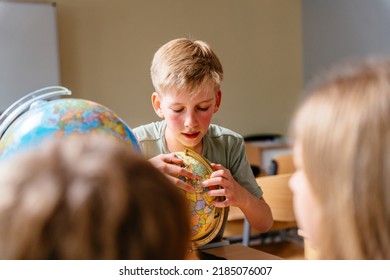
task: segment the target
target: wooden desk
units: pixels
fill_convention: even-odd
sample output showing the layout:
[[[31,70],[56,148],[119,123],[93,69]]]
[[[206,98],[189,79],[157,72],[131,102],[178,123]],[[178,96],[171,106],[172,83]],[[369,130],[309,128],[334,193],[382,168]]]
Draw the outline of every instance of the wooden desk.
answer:
[[[291,144],[283,140],[284,141],[280,140],[276,141],[256,141],[246,142],[245,144],[248,160],[251,164],[256,165],[260,167],[262,171],[262,175],[267,175],[268,173],[270,162],[272,160],[272,156],[279,153],[286,153],[291,152]]]
[[[203,250],[202,251],[208,254],[210,254],[230,260],[282,260],[282,258],[259,250],[244,246],[240,244],[235,244],[231,245],[225,246]]]

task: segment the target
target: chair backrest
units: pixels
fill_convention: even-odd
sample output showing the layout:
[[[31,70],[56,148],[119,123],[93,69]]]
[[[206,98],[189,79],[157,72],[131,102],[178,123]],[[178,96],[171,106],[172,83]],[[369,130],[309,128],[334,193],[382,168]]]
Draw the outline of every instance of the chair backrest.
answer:
[[[274,221],[278,221],[289,222],[296,221],[293,209],[292,193],[288,185],[288,181],[292,175],[291,173],[287,174],[274,175],[258,177],[257,176],[256,180],[258,184],[263,190],[263,197],[270,207],[273,215]]]
[[[293,157],[292,153],[286,153],[284,154],[279,154],[274,156],[272,160],[271,174],[269,175],[285,174],[289,174],[295,172],[295,166],[293,161]]]

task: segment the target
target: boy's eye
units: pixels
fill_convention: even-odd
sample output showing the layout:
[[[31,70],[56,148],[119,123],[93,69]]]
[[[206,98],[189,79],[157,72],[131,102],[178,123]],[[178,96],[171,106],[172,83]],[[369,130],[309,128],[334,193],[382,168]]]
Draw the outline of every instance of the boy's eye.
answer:
[[[171,108],[173,112],[174,110],[175,113],[179,113],[183,111],[184,109],[183,108],[177,109]]]
[[[201,111],[207,111],[209,109],[209,105],[208,107],[198,107],[198,110]]]

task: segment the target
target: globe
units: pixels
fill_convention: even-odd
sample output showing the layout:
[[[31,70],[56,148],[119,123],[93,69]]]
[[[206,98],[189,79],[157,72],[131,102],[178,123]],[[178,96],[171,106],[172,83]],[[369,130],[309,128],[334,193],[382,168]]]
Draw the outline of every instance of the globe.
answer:
[[[180,179],[190,184],[194,187],[195,191],[194,193],[184,192],[184,194],[189,203],[189,208],[191,219],[191,240],[195,249],[208,243],[216,237],[223,224],[224,217],[227,213],[224,208],[218,208],[210,204],[214,200],[222,200],[222,197],[212,197],[206,194],[210,188],[205,188],[200,185],[204,180],[208,179],[213,171],[211,166],[207,159],[198,154],[194,151],[188,148],[187,148],[182,152],[176,152],[175,155],[183,160],[182,167],[196,175],[194,181],[183,176]]]
[[[49,100],[32,102],[28,109],[13,120],[0,136],[0,160],[4,159],[23,150],[33,147],[40,144],[45,140],[57,137],[66,137],[79,134],[98,134],[110,137],[125,143],[135,151],[140,152],[140,147],[136,138],[129,127],[114,112],[102,105],[88,100],[72,98],[63,98],[61,99]]]

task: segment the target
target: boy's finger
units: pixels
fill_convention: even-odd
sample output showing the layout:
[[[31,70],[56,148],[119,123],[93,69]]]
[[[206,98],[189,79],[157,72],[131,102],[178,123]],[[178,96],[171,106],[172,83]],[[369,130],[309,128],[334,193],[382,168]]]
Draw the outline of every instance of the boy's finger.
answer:
[[[188,184],[181,180],[177,178],[174,178],[174,182],[176,186],[183,190],[187,192],[194,193],[195,193],[195,190],[193,186]]]
[[[184,161],[173,154],[168,154],[164,157],[164,161],[167,163],[181,164]]]
[[[192,179],[192,180],[196,178],[196,175],[191,172],[187,170],[183,167],[179,165],[182,162],[177,163],[173,162],[167,169],[167,171],[170,175],[175,176],[183,176],[189,178],[187,179]],[[179,159],[179,160],[183,161],[180,159]]]
[[[192,180],[196,179],[196,175],[182,167],[178,167],[180,168],[176,174],[180,176],[182,176],[187,177],[187,178]]]

